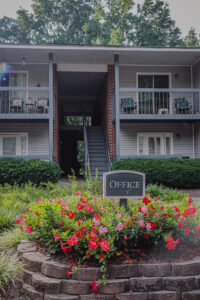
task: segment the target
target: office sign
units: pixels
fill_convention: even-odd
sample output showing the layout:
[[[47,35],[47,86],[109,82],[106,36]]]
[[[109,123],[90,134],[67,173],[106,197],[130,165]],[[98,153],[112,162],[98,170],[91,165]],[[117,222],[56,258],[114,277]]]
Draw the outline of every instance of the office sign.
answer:
[[[103,197],[106,198],[116,198],[120,199],[133,198],[141,198],[145,196],[145,174],[143,173],[132,171],[121,170],[119,171],[114,171],[108,172],[103,174]]]

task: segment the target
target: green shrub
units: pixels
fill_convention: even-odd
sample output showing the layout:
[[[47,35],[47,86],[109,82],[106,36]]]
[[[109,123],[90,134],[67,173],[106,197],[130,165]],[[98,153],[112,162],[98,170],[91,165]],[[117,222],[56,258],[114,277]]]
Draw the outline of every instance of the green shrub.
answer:
[[[152,169],[152,183],[154,184],[162,185],[173,188],[200,188],[200,159],[183,159],[179,158],[159,159],[136,158],[134,159],[129,158],[127,159],[114,162],[112,166],[112,170],[132,170],[145,173],[146,175],[146,182],[147,184],[151,183],[150,180],[150,169]]]
[[[186,194],[178,190],[169,188],[162,186],[153,185],[149,185],[146,189],[146,194],[148,194],[153,198],[158,198],[163,201],[170,202],[180,202],[185,200],[189,195]]]
[[[34,183],[38,185],[42,182],[56,182],[59,180],[61,173],[61,169],[56,163],[52,162],[48,162],[42,161],[38,159],[32,160],[26,160],[19,158],[2,158],[0,161],[0,184],[10,183],[11,185],[16,184],[20,184],[30,182]]]

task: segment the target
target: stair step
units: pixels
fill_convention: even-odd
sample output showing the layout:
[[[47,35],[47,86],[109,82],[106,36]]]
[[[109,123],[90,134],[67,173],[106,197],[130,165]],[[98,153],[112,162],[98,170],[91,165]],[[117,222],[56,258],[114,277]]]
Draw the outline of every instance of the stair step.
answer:
[[[38,300],[43,300],[43,293],[41,292],[35,291],[37,290],[33,287],[27,284],[23,284],[23,288],[22,289],[23,293],[27,295],[29,298],[29,299],[33,300],[37,299]]]

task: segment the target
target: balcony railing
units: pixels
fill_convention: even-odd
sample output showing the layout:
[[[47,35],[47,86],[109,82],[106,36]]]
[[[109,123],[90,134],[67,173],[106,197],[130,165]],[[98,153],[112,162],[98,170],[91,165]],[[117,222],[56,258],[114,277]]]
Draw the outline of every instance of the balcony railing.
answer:
[[[120,88],[120,114],[131,115],[193,115],[200,114],[200,89],[130,89]]]
[[[0,87],[0,115],[12,115],[10,114],[19,115],[48,114],[49,114],[49,87],[30,87],[26,88],[22,87],[18,88],[19,87]]]

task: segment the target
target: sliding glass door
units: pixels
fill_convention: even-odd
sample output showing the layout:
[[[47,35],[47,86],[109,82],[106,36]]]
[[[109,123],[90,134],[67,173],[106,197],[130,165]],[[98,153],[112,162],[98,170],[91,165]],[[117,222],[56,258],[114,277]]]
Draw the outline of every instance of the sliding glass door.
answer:
[[[138,113],[141,114],[155,114],[162,113],[162,110],[167,112],[169,109],[169,93],[167,92],[139,92],[138,95]],[[147,89],[145,88],[160,89],[165,89],[169,88],[169,75],[151,74],[150,75],[146,74],[142,74],[138,75],[138,88]]]

